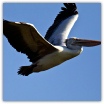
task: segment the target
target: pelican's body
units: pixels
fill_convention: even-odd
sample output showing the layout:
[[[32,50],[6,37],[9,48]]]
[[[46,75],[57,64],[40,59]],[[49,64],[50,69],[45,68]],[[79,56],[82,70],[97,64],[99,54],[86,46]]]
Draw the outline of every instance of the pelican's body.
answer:
[[[42,58],[35,63],[31,65],[35,65],[35,64],[38,66],[34,67],[33,71],[34,69],[34,72],[37,72],[47,70],[64,62],[65,62],[65,61],[77,56],[78,55],[82,52],[82,47],[80,50],[76,50],[74,51],[70,50],[64,46],[55,46],[58,50],[57,51],[47,55]]]
[[[83,49],[82,47],[85,46],[87,47],[99,45],[102,43],[99,41],[92,40],[80,39],[75,37],[67,39],[68,36],[74,24],[78,18],[78,13],[77,8],[75,3],[64,3],[64,7],[61,8],[62,11],[60,12],[59,13],[55,19],[53,24],[50,27],[46,33],[45,38],[43,38],[34,26],[35,25],[33,25],[29,23],[17,22],[13,22],[5,20],[3,22],[3,32],[4,34],[7,38],[10,44],[19,52],[26,54],[32,63],[30,66],[23,66],[19,68],[18,74],[24,75],[27,76],[32,73],[34,72],[38,72],[42,71],[47,70],[64,62],[74,57],[75,57],[81,53]]]

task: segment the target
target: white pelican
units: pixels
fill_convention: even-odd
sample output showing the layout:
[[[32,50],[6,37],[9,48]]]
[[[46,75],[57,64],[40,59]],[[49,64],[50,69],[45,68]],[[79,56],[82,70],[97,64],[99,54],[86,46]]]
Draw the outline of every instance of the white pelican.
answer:
[[[88,47],[99,45],[101,44],[101,41],[91,40],[84,39],[80,39],[75,37],[67,39],[68,35],[74,24],[78,18],[78,13],[77,8],[75,3],[64,3],[64,6],[66,7],[62,7],[61,10],[55,19],[53,24],[52,25],[48,30],[45,36],[45,38],[43,38],[33,25],[29,23],[17,22],[13,22],[5,20],[3,20],[3,33],[6,37],[7,38],[9,43],[19,52],[26,54],[32,63],[30,66],[23,66],[19,68],[18,74],[20,74],[26,76],[34,72],[38,72],[47,70],[62,63],[63,62],[77,56],[81,53],[83,49],[82,48],[83,46]]]

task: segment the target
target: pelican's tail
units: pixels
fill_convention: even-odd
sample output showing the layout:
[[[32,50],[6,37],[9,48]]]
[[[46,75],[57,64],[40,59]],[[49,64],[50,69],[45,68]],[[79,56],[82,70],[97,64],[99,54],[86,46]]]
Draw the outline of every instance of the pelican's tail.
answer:
[[[20,67],[19,71],[16,73],[23,75],[23,76],[27,76],[33,72],[33,68],[36,66],[32,65],[30,66],[24,66]]]

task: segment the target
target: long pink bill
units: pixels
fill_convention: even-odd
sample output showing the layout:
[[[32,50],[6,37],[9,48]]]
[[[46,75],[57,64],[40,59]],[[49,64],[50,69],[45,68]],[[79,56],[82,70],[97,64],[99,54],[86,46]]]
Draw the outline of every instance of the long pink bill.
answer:
[[[82,46],[89,47],[96,46],[101,44],[101,41],[93,40],[81,39],[76,39],[75,43],[74,44]]]

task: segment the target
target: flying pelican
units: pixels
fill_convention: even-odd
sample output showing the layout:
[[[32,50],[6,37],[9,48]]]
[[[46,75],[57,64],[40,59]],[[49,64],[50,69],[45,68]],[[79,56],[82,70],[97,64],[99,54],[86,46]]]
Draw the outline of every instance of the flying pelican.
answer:
[[[10,22],[12,21],[3,20],[3,33],[6,37],[7,38],[9,43],[19,52],[26,54],[32,64],[29,66],[23,66],[19,68],[18,74],[20,74],[26,76],[34,72],[38,72],[47,70],[64,62],[65,61],[77,56],[82,52],[83,48],[82,48],[83,46],[88,47],[96,46],[101,44],[101,41],[91,40],[84,39],[80,39],[75,37],[67,39],[68,35],[74,24],[78,18],[78,13],[77,8],[75,3],[64,3],[64,7],[61,8],[61,10],[55,19],[53,24],[50,27],[46,33],[45,38],[43,38],[34,26],[33,24],[21,22]]]

